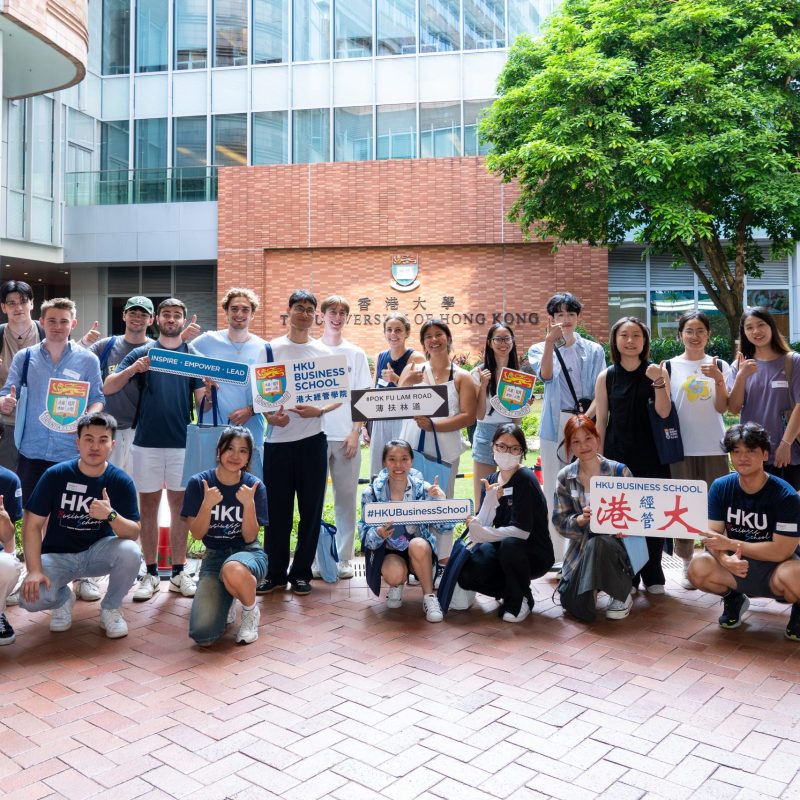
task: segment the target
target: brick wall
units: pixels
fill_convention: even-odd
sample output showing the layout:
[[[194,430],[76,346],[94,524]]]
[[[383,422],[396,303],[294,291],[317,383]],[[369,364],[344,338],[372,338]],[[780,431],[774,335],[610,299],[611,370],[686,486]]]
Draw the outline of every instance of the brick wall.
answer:
[[[286,301],[294,288],[311,288],[320,299],[334,292],[349,298],[352,316],[345,336],[366,349],[371,356],[383,348],[381,317],[391,307],[407,313],[416,327],[428,316],[449,316],[456,350],[478,356],[488,327],[498,316],[514,326],[521,351],[544,334],[546,300],[557,290],[572,290],[586,302],[585,324],[596,336],[607,338],[607,290],[608,260],[606,251],[582,246],[562,246],[555,255],[547,242],[525,243],[517,226],[505,219],[514,191],[486,173],[482,158],[465,158],[230,168],[219,170],[218,286],[221,293],[234,284],[255,289],[263,300],[253,330],[270,338],[283,332]],[[406,293],[391,285],[393,256],[416,258],[419,285]]]

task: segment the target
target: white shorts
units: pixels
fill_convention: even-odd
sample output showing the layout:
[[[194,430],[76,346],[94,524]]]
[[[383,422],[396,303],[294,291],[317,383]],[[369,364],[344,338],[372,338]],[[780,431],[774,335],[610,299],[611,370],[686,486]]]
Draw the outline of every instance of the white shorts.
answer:
[[[185,448],[151,448],[132,445],[130,450],[131,458],[131,476],[135,484],[137,491],[143,493],[160,492],[163,486],[172,491],[181,491],[185,489],[181,482],[185,455]]]

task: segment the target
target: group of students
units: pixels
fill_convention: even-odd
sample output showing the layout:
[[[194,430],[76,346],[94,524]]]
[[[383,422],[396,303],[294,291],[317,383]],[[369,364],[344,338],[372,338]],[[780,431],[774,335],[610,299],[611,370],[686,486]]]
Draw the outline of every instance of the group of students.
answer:
[[[477,592],[499,599],[502,620],[519,623],[533,611],[532,581],[560,562],[562,596],[607,594],[606,617],[627,617],[639,581],[652,594],[664,594],[661,538],[647,537],[648,560],[636,576],[620,540],[591,533],[588,487],[593,475],[700,478],[710,483],[707,552],[692,559],[694,543],[683,549],[685,585],[724,595],[723,627],[737,627],[751,596],[770,596],[794,603],[786,636],[800,640],[797,487],[800,482],[800,403],[800,368],[767,310],[751,309],[743,316],[741,354],[733,367],[705,354],[711,323],[700,311],[684,315],[678,323],[685,353],[662,365],[649,363],[649,329],[636,317],[621,318],[611,330],[611,366],[606,368],[602,347],[577,333],[583,305],[571,293],[558,293],[547,304],[549,331],[528,353],[528,364],[545,385],[540,431],[543,486],[523,463],[529,445],[516,420],[499,412],[492,402],[503,367],[520,368],[513,329],[499,322],[488,329],[482,362],[470,373],[453,364],[451,331],[442,320],[430,319],[419,329],[420,352],[408,346],[411,325],[401,313],[388,314],[383,326],[388,348],[377,356],[374,378],[370,377],[365,353],[342,337],[349,310],[346,299],[334,294],[322,301],[322,339],[309,336],[318,310],[316,296],[300,289],[288,298],[287,334],[268,343],[248,331],[259,302],[250,289],[230,289],[221,301],[229,327],[200,336],[196,318],[188,325],[185,305],[171,297],[155,312],[148,298],[132,297],[125,306],[126,336],[102,340],[96,325],[76,344],[69,340],[77,321],[72,301],[47,301],[42,308],[42,332],[28,315],[29,329],[16,320],[17,347],[0,396],[0,409],[20,431],[17,473],[1,472],[4,508],[0,509],[0,589],[15,582],[20,568],[11,554],[14,526],[24,506],[23,541],[28,572],[19,599],[28,610],[52,609],[51,631],[68,630],[75,601],[95,577],[109,575],[109,587],[101,603],[101,625],[111,638],[127,634],[121,601],[139,573],[141,538],[145,569],[132,598],[144,602],[160,589],[155,556],[155,517],[162,484],[167,487],[172,515],[170,536],[174,564],[169,589],[193,598],[189,634],[200,646],[213,644],[242,610],[235,640],[246,643],[257,639],[260,615],[255,597],[288,587],[298,596],[310,593],[327,474],[333,483],[341,578],[351,578],[361,437],[371,442],[371,479],[361,503],[452,498],[463,443],[461,430],[475,422],[473,460],[476,513],[466,520],[472,551],[458,578],[450,609],[468,608]],[[351,416],[348,404],[300,405],[262,415],[254,412],[246,389],[151,371],[147,351],[154,345],[251,364],[344,354],[352,387],[437,385],[447,387],[448,417],[376,421],[368,434]],[[450,559],[454,525],[366,524],[358,523],[362,550],[381,553],[389,607],[400,606],[404,586],[413,574],[421,585],[424,616],[433,623],[444,618],[434,587]],[[88,380],[95,387],[75,435],[43,433],[29,420],[43,397],[37,383],[54,376]],[[215,463],[186,475],[185,432],[193,393],[195,403],[215,401],[226,426],[217,443]],[[648,420],[648,403],[664,418],[675,404],[684,432],[685,460],[670,467],[660,463]],[[439,456],[450,468],[445,481],[428,483],[411,467],[417,449]],[[187,532],[207,548],[197,585],[183,570]],[[12,319],[31,288],[18,283],[0,288],[1,307]],[[101,409],[118,395],[128,404],[124,427]],[[742,411],[742,424],[725,433],[722,411]],[[295,497],[300,514],[294,558],[289,554]],[[14,632],[4,614],[0,618],[0,645],[13,642]],[[13,416],[21,388],[27,388],[27,405]],[[157,341],[146,339],[145,328],[157,318]],[[27,338],[44,332],[44,341],[22,347]],[[727,478],[729,453],[737,472]],[[86,379],[74,366],[86,362]],[[264,548],[256,541],[263,526]]]

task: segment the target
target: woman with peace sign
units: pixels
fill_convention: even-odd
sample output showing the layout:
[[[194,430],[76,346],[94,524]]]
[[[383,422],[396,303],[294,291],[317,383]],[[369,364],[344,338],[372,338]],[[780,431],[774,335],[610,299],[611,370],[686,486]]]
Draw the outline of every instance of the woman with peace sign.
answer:
[[[260,526],[267,525],[267,492],[262,482],[245,471],[253,452],[253,438],[249,430],[241,426],[229,426],[220,435],[216,450],[217,468],[192,475],[187,485],[181,514],[188,519],[190,533],[194,539],[203,541],[206,551],[190,615],[189,634],[200,646],[212,645],[223,633],[227,624],[235,621],[237,600],[242,606],[241,622],[236,637],[237,643],[249,644],[258,638],[259,609],[256,605],[256,586],[267,574],[267,557],[257,540]]]

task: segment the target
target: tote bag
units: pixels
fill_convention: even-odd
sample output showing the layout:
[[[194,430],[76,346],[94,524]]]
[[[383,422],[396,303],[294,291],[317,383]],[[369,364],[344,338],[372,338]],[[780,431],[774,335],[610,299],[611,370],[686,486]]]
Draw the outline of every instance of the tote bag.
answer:
[[[203,423],[205,408],[205,397],[201,402],[198,411],[198,424],[188,424],[187,430],[185,456],[182,477],[182,485],[186,486],[191,476],[203,471],[215,468],[216,464],[216,450],[220,435],[226,426],[218,424],[217,407],[217,396],[216,387],[212,387],[212,415],[213,425],[208,425]]]
[[[438,598],[443,614],[447,613],[457,581],[465,564],[471,559],[472,555],[468,538],[468,531],[465,530],[453,544],[451,554],[444,568],[437,593]]]
[[[338,568],[339,556],[336,541],[337,529],[338,528],[322,519],[316,552],[316,559],[321,578],[328,583],[336,583],[338,579]]]
[[[433,435],[436,453],[436,457],[429,456],[424,453],[425,438],[426,432],[421,430],[417,448],[413,454],[413,468],[419,471],[427,483],[434,484],[434,478],[438,476],[440,486],[448,486],[452,469],[450,465],[442,460],[437,434],[434,428]]]
[[[647,409],[652,433],[660,463],[666,465],[679,462],[684,460],[684,451],[681,437],[679,419],[674,404],[671,405],[670,412],[666,418],[662,418],[656,411],[654,401],[649,399]]]

